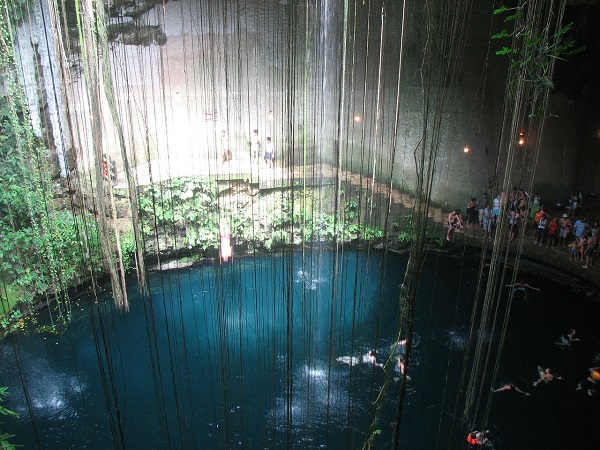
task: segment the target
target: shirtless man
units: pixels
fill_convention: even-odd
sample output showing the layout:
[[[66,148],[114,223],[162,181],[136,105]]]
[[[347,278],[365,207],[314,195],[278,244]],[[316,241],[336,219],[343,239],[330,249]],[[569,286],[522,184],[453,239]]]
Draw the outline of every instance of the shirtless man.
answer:
[[[409,377],[406,373],[406,361],[404,356],[400,355],[397,359],[397,366],[402,376],[405,376],[407,380],[411,380],[410,375]]]
[[[380,367],[384,368],[384,364],[380,363],[377,362],[377,352],[376,350],[372,350],[367,353],[367,354],[362,356],[362,362],[364,363],[371,364],[374,366]]]
[[[587,236],[587,243],[584,250],[583,256],[585,259],[585,265],[582,266],[582,268],[588,268],[592,267],[592,258],[597,241],[597,236],[589,232]]]
[[[521,390],[516,386],[512,383],[507,383],[507,384],[503,386],[496,390],[492,389],[492,392],[496,393],[497,392],[502,392],[506,391],[515,392],[522,394],[526,396],[531,396],[531,394]]]
[[[534,386],[537,386],[540,382],[548,383],[555,379],[562,380],[562,377],[552,373],[550,368],[543,369],[541,366],[537,366],[537,369],[540,376],[540,379],[533,383]]]
[[[571,222],[567,214],[563,214],[562,218],[559,221],[559,225],[560,229],[559,234],[559,245],[562,245],[563,248],[565,248],[567,240],[572,228]]]
[[[454,231],[458,231],[462,230],[462,218],[460,213],[460,209],[453,210],[448,216],[447,221],[448,230],[447,233],[447,240],[451,242],[451,236]]]
[[[521,281],[522,282],[517,282],[513,284],[506,285],[506,287],[513,287],[514,292],[515,291],[524,291],[527,289],[532,289],[538,291],[541,289],[534,287],[531,286],[525,282]]]

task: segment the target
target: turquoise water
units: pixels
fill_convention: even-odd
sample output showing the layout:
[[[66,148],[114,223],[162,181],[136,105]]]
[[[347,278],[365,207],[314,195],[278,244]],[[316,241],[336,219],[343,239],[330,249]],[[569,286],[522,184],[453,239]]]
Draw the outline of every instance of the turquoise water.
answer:
[[[358,357],[376,346],[384,357],[389,354],[396,317],[396,302],[406,263],[404,256],[348,251],[336,257],[332,252],[292,253],[237,259],[234,263],[152,274],[149,295],[141,299],[134,284],[129,285],[131,309],[126,316],[114,310],[109,299],[78,299],[72,326],[63,334],[16,335],[0,343],[0,384],[9,386],[11,394],[4,404],[22,415],[17,422],[6,417],[2,429],[17,435],[12,441],[28,448],[207,448],[361,448],[374,412],[372,403],[385,379],[382,369],[367,364],[349,365],[335,360],[340,357]],[[494,393],[489,422],[497,448],[573,448],[580,436],[582,441],[597,437],[598,400],[575,394],[574,387],[591,364],[590,359],[600,342],[597,324],[599,305],[553,282],[530,276],[527,281],[543,291],[516,297],[499,375],[500,381],[511,381],[533,394],[530,398]],[[463,448],[468,426],[453,419],[478,269],[476,263],[430,255],[423,269],[415,321],[414,351],[409,370],[408,393],[402,421],[401,448]],[[377,429],[382,430],[377,442],[389,446],[399,381],[392,381]],[[533,389],[537,364],[554,367],[566,380]],[[568,327],[575,327],[583,342],[566,350],[552,343]],[[498,336],[488,336],[494,346]]]

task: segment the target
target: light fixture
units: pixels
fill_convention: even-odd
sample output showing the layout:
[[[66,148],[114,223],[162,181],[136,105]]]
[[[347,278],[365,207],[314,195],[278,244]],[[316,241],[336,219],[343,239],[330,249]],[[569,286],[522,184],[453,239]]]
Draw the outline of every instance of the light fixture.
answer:
[[[463,150],[463,151],[465,154],[469,153],[470,149],[466,143]]]
[[[519,146],[524,146],[526,141],[525,138],[524,132],[522,130],[519,134],[519,138],[518,143]]]
[[[354,121],[357,122],[357,123],[362,121],[362,119],[360,115],[356,114],[354,117]]]

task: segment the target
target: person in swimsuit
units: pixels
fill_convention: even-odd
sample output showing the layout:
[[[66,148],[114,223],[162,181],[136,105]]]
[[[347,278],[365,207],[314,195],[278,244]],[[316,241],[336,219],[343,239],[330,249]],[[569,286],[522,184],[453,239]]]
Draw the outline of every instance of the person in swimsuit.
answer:
[[[554,380],[555,379],[561,380],[563,379],[559,375],[553,374],[550,368],[543,369],[541,366],[537,366],[537,369],[540,376],[539,380],[535,381],[532,385],[536,386],[540,383],[543,382],[546,384]]]
[[[582,266],[582,268],[588,268],[592,267],[593,257],[593,253],[594,253],[598,237],[590,231],[587,235],[586,247],[583,254],[582,259],[585,258],[585,265]]]
[[[399,369],[401,375],[406,377],[407,380],[411,380],[410,375],[409,377],[406,373],[406,361],[404,356],[400,355],[397,359],[397,363],[398,371]]]
[[[515,292],[519,291],[524,292],[526,292],[526,289],[532,289],[538,291],[541,289],[531,286],[523,281],[522,281],[511,284],[505,286],[507,287],[512,287]]]
[[[591,396],[598,393],[598,381],[600,381],[600,367],[592,367],[588,369],[590,374],[586,379],[579,382],[577,386],[576,391],[580,390],[585,389],[588,395]]]
[[[560,337],[558,342],[555,343],[558,345],[565,346],[569,346],[574,342],[580,341],[580,339],[575,337],[576,332],[574,329],[570,329],[567,333],[561,336]]]
[[[377,358],[379,354],[376,350],[372,349],[366,354],[359,357],[351,356],[343,356],[336,358],[336,361],[354,366],[362,363],[367,364],[371,364],[376,367],[380,367],[383,368],[385,364],[377,362]]]
[[[447,221],[448,230],[447,233],[447,241],[451,241],[451,236],[454,231],[458,231],[462,230],[462,218],[460,213],[460,209],[453,210],[448,216]]]
[[[507,391],[512,392],[516,392],[522,394],[526,396],[531,396],[531,394],[521,390],[516,386],[512,383],[508,383],[503,386],[497,389],[496,390],[492,389],[492,392],[496,393],[499,392],[503,392]]]
[[[377,361],[377,357],[378,353],[376,350],[372,350],[367,353],[367,354],[362,356],[362,362],[367,364],[371,364],[374,366],[383,368],[385,364],[379,363]]]

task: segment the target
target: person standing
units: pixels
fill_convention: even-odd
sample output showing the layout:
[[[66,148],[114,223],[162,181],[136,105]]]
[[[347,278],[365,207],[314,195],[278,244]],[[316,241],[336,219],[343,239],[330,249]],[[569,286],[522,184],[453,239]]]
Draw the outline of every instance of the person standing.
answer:
[[[542,214],[538,221],[538,225],[537,227],[538,231],[537,236],[537,240],[534,240],[534,246],[537,242],[541,246],[543,246],[543,243],[546,237],[547,232],[548,220],[546,215]]]
[[[484,192],[480,198],[478,202],[478,214],[480,227],[483,227],[483,218],[484,210],[488,204],[489,202],[488,198],[487,193]]]
[[[518,234],[519,228],[519,224],[521,217],[519,211],[513,207],[510,211],[508,215],[509,223],[509,242],[513,242],[515,238]]]
[[[489,207],[489,204],[486,203],[485,206],[480,215],[480,219],[482,224],[483,229],[485,232],[484,239],[487,237],[491,241],[491,234],[493,218],[492,217],[492,213]]]
[[[567,245],[568,238],[571,232],[572,226],[571,222],[567,214],[563,214],[562,218],[559,221],[559,228],[560,226],[559,235],[559,245],[562,245],[563,249]]]
[[[251,144],[251,153],[252,163],[258,165],[259,161],[260,147],[260,138],[257,129],[254,129],[250,140]]]
[[[587,235],[587,241],[585,249],[583,255],[582,259],[585,258],[585,265],[581,267],[588,269],[592,266],[593,254],[595,250],[597,240],[597,236],[590,232]]]
[[[232,160],[232,153],[231,153],[229,141],[229,137],[226,130],[222,130],[221,139],[222,159],[222,163],[224,164]]]
[[[266,164],[269,168],[273,168],[274,151],[274,147],[272,142],[271,137],[267,137],[266,140],[264,159]]]
[[[576,239],[577,238],[581,237],[584,233],[586,229],[587,225],[586,220],[585,218],[581,218],[576,221],[573,226],[575,234]]]
[[[474,197],[468,202],[467,207],[467,227],[470,228],[472,224],[478,221],[477,217],[478,209],[477,205],[477,201],[475,197]]]
[[[498,194],[496,198],[494,199],[493,200],[493,206],[492,210],[493,220],[494,225],[497,225],[498,218],[500,214],[502,198],[502,194]]]
[[[550,247],[554,248],[559,229],[559,225],[556,217],[554,217],[548,226],[548,236],[546,248],[550,248]]]

